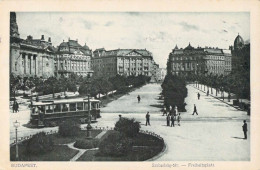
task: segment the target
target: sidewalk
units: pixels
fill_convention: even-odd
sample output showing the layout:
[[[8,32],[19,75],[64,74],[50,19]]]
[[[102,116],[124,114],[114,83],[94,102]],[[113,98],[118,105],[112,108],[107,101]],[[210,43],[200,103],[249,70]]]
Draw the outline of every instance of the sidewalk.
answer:
[[[218,94],[216,97],[215,93],[216,95],[216,89],[214,88],[212,88],[212,92],[213,92],[211,95],[211,87],[209,87],[209,92],[209,96],[211,96],[228,105],[237,109],[237,110],[244,111],[243,109],[239,108],[239,106],[233,105],[233,101],[237,99],[234,96],[236,95],[232,93],[230,94],[231,96],[230,101],[228,101],[228,92],[224,92],[224,101],[223,99],[222,92],[218,92]],[[189,86],[190,86],[205,93],[207,93],[208,88],[206,85],[205,88],[205,92],[204,89],[204,85],[199,85],[200,88],[196,87],[196,85],[194,84],[189,84]],[[250,104],[250,101],[246,99],[239,99],[240,103],[242,101],[243,103]]]

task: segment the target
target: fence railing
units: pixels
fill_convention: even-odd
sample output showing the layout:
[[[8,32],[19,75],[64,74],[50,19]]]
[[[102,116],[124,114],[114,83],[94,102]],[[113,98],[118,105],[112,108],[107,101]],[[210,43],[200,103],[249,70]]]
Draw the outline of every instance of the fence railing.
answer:
[[[139,133],[147,134],[155,137],[163,141],[165,140],[159,135],[153,132],[151,132],[147,130],[140,130]],[[108,127],[110,126],[102,127],[94,126],[93,125],[92,130],[114,130],[114,128],[112,127]],[[33,135],[28,135],[30,136],[21,137],[17,139],[18,144],[19,143],[21,142],[29,139],[32,138]],[[43,132],[47,135],[55,134],[58,133],[58,130],[51,130],[49,131],[41,131]],[[11,143],[10,144],[11,146],[16,144],[16,140],[15,140]],[[86,130],[87,128],[87,126],[86,126],[82,128],[82,130]]]

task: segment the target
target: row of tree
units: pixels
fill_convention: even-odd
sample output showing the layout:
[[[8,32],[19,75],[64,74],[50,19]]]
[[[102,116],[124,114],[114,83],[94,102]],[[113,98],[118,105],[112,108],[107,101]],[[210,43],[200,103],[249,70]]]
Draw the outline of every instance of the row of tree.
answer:
[[[176,105],[177,106],[179,111],[186,111],[185,107],[186,103],[185,104],[185,99],[187,96],[187,91],[185,79],[179,76],[168,74],[167,74],[161,86],[163,90],[162,89],[162,94],[164,98],[164,105],[168,108],[171,106],[173,109]]]
[[[70,91],[75,92],[77,91],[77,87],[79,87],[79,91],[80,95],[84,95],[89,94],[93,97],[99,94],[107,95],[108,92],[115,90],[119,92],[125,92],[131,84],[133,87],[137,87],[141,86],[150,81],[150,77],[142,75],[136,76],[132,76],[124,77],[126,76],[117,75],[114,77],[107,78],[107,77],[96,78],[92,78],[79,76],[75,74],[72,74],[68,77],[63,77],[59,78],[53,77],[49,77],[48,79],[44,79],[37,77],[26,78],[22,78],[18,76],[15,76],[11,74],[10,79],[10,95],[14,97],[17,90],[32,90],[32,92],[37,92],[41,94],[52,94],[60,92]]]

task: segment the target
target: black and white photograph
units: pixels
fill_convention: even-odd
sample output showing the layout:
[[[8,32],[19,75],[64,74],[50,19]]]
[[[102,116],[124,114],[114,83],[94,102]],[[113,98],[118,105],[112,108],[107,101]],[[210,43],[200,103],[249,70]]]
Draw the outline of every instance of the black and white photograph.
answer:
[[[68,12],[10,12],[10,161],[143,161],[147,160],[172,161],[204,160],[215,161],[250,161],[250,14],[245,12],[227,13],[189,13],[95,12],[86,13]]]
[[[198,11],[150,10],[152,11],[132,10],[115,11],[105,10],[68,10],[20,10],[16,9],[6,12],[8,35],[5,60],[1,65],[5,67],[8,81],[2,82],[9,89],[0,89],[9,95],[2,100],[9,104],[1,111],[7,118],[3,131],[8,131],[9,144],[3,147],[8,148],[7,158],[11,168],[37,168],[37,162],[46,163],[64,163],[75,162],[86,165],[92,162],[121,163],[150,162],[148,169],[159,168],[217,168],[217,162],[242,163],[249,166],[254,158],[256,143],[254,139],[259,136],[254,121],[258,120],[256,104],[252,96],[257,97],[253,83],[256,72],[252,72],[252,67],[257,67],[256,61],[251,56],[255,48],[252,22],[255,17],[249,10]],[[5,39],[0,36],[0,45]]]

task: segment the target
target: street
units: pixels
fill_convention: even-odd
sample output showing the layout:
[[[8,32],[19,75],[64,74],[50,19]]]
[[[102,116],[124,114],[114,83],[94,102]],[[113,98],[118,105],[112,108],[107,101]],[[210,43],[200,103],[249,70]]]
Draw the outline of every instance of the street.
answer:
[[[103,108],[101,108],[101,116],[103,117],[97,120],[99,121],[91,126],[106,127],[113,127],[118,119],[120,114],[124,117],[135,118],[136,120],[141,122],[141,129],[151,131],[163,137],[167,146],[164,154],[155,161],[241,161],[250,161],[250,117],[243,111],[239,111],[216,99],[201,92],[200,100],[197,99],[197,93],[200,91],[189,85],[187,86],[188,90],[188,95],[185,100],[187,112],[180,113],[182,117],[181,126],[169,127],[166,126],[166,117],[162,115],[161,109],[159,105],[163,104],[163,101],[158,99],[161,89],[160,84],[148,84],[128,94],[121,97],[117,100],[113,101]],[[29,111],[25,108],[21,108],[21,110],[18,114],[10,113],[10,137],[12,142],[14,139],[14,132],[13,123],[16,119],[21,122],[21,124],[27,123],[29,119]],[[36,133],[44,129],[29,129],[20,125],[18,131],[20,137]],[[242,127],[244,119],[247,120],[249,132],[248,132],[248,140],[243,140],[243,134]],[[151,126],[145,126],[145,115],[148,110],[151,116]],[[196,104],[199,115],[192,115],[194,103]],[[137,97],[139,94],[141,98],[141,102],[138,104]],[[57,127],[53,128],[44,128],[45,132],[51,129],[57,129]]]

